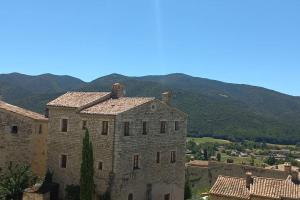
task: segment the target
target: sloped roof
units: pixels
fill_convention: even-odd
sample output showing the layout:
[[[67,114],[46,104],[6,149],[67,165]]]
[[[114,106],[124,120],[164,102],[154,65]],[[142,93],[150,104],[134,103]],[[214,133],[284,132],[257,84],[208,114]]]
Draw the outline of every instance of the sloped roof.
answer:
[[[30,118],[36,120],[41,120],[46,121],[49,120],[42,115],[25,109],[12,105],[2,101],[0,101],[0,109],[2,109],[19,115]]]
[[[66,107],[75,108],[79,108],[83,106],[87,105],[107,96],[110,95],[110,92],[68,92],[63,95],[48,103],[47,106]]]
[[[211,189],[210,192],[212,194],[219,196],[233,197],[246,199],[250,199],[250,193],[246,186],[246,180],[242,178],[230,177],[223,176],[219,176],[216,182]]]
[[[120,97],[122,98],[114,99],[109,99],[107,100],[90,107],[85,109],[81,111],[81,113],[88,114],[97,114],[112,115],[116,115],[123,112],[127,111],[133,108],[151,101],[155,99],[154,98],[148,97]]]
[[[268,178],[260,177],[253,177],[253,184],[250,185],[250,190],[247,189],[246,184],[246,180],[243,178],[229,177],[223,176],[219,176],[216,182],[210,191],[210,194],[221,196],[232,197],[246,199],[251,199],[251,196],[255,196],[268,198],[273,199],[280,199],[284,198],[293,199],[300,199],[300,186],[293,183],[289,178],[286,180]]]
[[[288,180],[275,179],[259,177],[255,177],[253,181],[253,185],[250,187],[250,191],[251,195],[279,199],[283,198],[296,199],[300,199],[300,186],[293,183],[291,180],[287,179]]]

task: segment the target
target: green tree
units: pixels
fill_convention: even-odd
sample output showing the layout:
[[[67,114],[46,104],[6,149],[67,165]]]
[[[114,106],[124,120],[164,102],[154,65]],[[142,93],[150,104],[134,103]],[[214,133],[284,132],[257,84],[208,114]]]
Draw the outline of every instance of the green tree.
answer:
[[[89,137],[89,133],[87,129],[86,130],[85,136],[83,140],[82,153],[82,157],[80,183],[80,200],[92,200],[94,192],[94,168],[93,149],[92,144]]]
[[[184,198],[185,200],[188,199],[192,198],[192,193],[190,183],[188,179],[187,179],[185,183],[184,194]]]
[[[265,161],[266,164],[271,165],[275,165],[276,163],[276,158],[272,155],[270,155]]]
[[[30,186],[31,186],[36,179],[32,172],[31,171],[29,166],[25,165],[13,165],[12,162],[9,165],[7,170],[3,171],[1,171],[0,176],[0,199],[9,200],[13,199],[14,200],[21,200],[22,198],[23,191]]]

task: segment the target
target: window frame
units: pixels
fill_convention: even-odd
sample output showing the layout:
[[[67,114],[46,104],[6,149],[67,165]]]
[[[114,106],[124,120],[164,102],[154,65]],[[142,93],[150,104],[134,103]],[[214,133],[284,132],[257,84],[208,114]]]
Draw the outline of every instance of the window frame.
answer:
[[[43,124],[39,124],[38,129],[38,134],[41,134],[39,135],[43,134]]]
[[[102,128],[101,135],[108,135],[109,127],[109,122],[107,121],[102,121]]]
[[[179,131],[180,129],[180,122],[178,120],[174,122],[174,129],[175,131]]]
[[[172,163],[176,163],[176,151],[171,151],[171,154],[170,163],[174,164]]]
[[[66,154],[61,154],[60,156],[59,165],[60,169],[67,169],[68,163],[67,165],[68,161],[68,155]],[[63,161],[63,157],[65,157],[65,159],[63,163]],[[64,163],[64,165],[62,164]]]
[[[103,161],[99,161],[97,164],[97,167],[98,171],[103,171],[104,169],[104,165]]]
[[[19,127],[16,125],[12,125],[10,129],[10,133],[13,134],[18,134],[19,132]]]
[[[161,162],[161,152],[159,151],[157,152],[156,153],[156,164],[160,164]]]
[[[69,118],[64,118],[66,117],[60,119],[60,132],[64,133],[68,133],[69,131]],[[63,128],[64,122],[65,119],[67,123],[66,124],[66,130],[67,131],[63,130],[64,126]]]
[[[160,121],[160,133],[162,134],[166,134],[167,132],[167,121]]]
[[[140,158],[139,154],[134,154],[133,157],[133,170],[137,170],[140,169]]]
[[[83,119],[81,123],[81,129],[83,130],[87,130],[88,122],[86,119]]]
[[[142,121],[142,135],[147,135],[148,133],[148,122],[146,121]]]
[[[123,135],[126,136],[130,136],[130,122],[129,121],[125,121],[124,123],[123,121]]]
[[[128,196],[127,200],[128,199],[129,200],[133,200],[133,193],[129,193]]]

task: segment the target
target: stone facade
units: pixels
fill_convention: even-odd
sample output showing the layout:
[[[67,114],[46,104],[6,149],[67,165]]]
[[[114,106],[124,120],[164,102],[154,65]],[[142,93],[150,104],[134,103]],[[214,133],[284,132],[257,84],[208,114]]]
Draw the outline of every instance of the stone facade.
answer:
[[[180,111],[159,100],[154,99],[141,104],[134,106],[128,110],[112,114],[92,114],[80,112],[80,108],[76,108],[48,105],[49,115],[48,166],[54,173],[54,181],[60,184],[60,196],[63,198],[65,194],[64,189],[67,185],[75,184],[79,184],[82,145],[82,140],[86,131],[82,129],[83,121],[87,121],[87,125],[93,145],[95,166],[95,174],[94,179],[96,186],[96,199],[107,190],[111,190],[112,200],[127,200],[132,198],[134,200],[172,200],[182,200],[184,195],[185,169],[185,142],[187,131],[187,116]],[[61,127],[62,119],[68,119],[68,128],[67,132],[62,132]],[[102,131],[103,120],[108,122],[108,134],[103,136]],[[65,169],[61,167],[61,155],[67,155],[67,164]],[[166,133],[160,133],[161,125],[161,121],[166,122]],[[129,136],[124,136],[125,122],[129,124]],[[138,169],[134,169],[134,157],[138,156]],[[116,100],[119,106],[123,108],[122,99]],[[146,134],[143,134],[143,123],[146,122]],[[159,163],[157,163],[157,152],[159,152]],[[173,156],[175,162],[171,162],[171,153]],[[123,106],[128,106],[128,98]],[[177,125],[178,130],[175,130],[175,120]],[[132,101],[136,101],[133,97]],[[88,106],[92,106],[91,102]]]
[[[19,109],[22,111],[25,111],[23,109],[15,107],[6,103],[8,109],[0,108],[0,168],[5,169],[10,161],[14,164],[26,164],[30,165],[34,173],[39,176],[44,176],[46,169],[47,148],[48,124],[47,119],[40,116],[36,119],[35,117],[30,117],[27,112],[24,116],[22,112],[14,112]],[[10,109],[12,106],[14,109],[12,112]]]

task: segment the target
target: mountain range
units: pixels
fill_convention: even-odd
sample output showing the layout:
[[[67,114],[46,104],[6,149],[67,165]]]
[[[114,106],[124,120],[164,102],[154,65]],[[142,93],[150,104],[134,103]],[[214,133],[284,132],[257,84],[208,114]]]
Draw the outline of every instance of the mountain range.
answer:
[[[210,136],[234,140],[243,140],[248,139],[266,142],[288,144],[300,143],[300,97],[291,96],[261,87],[239,84],[226,83],[182,74],[157,75],[137,77],[130,77],[117,74],[113,74],[101,77],[90,82],[85,82],[77,78],[69,76],[61,76],[50,74],[44,74],[35,76],[31,76],[17,73],[0,74],[0,96],[2,100],[38,112],[43,113],[47,102],[68,91],[110,91],[112,83],[119,82],[126,86],[126,96],[151,96],[160,98],[161,93],[167,90],[172,91],[173,97],[172,104],[185,112],[189,115],[188,135],[193,136]]]

